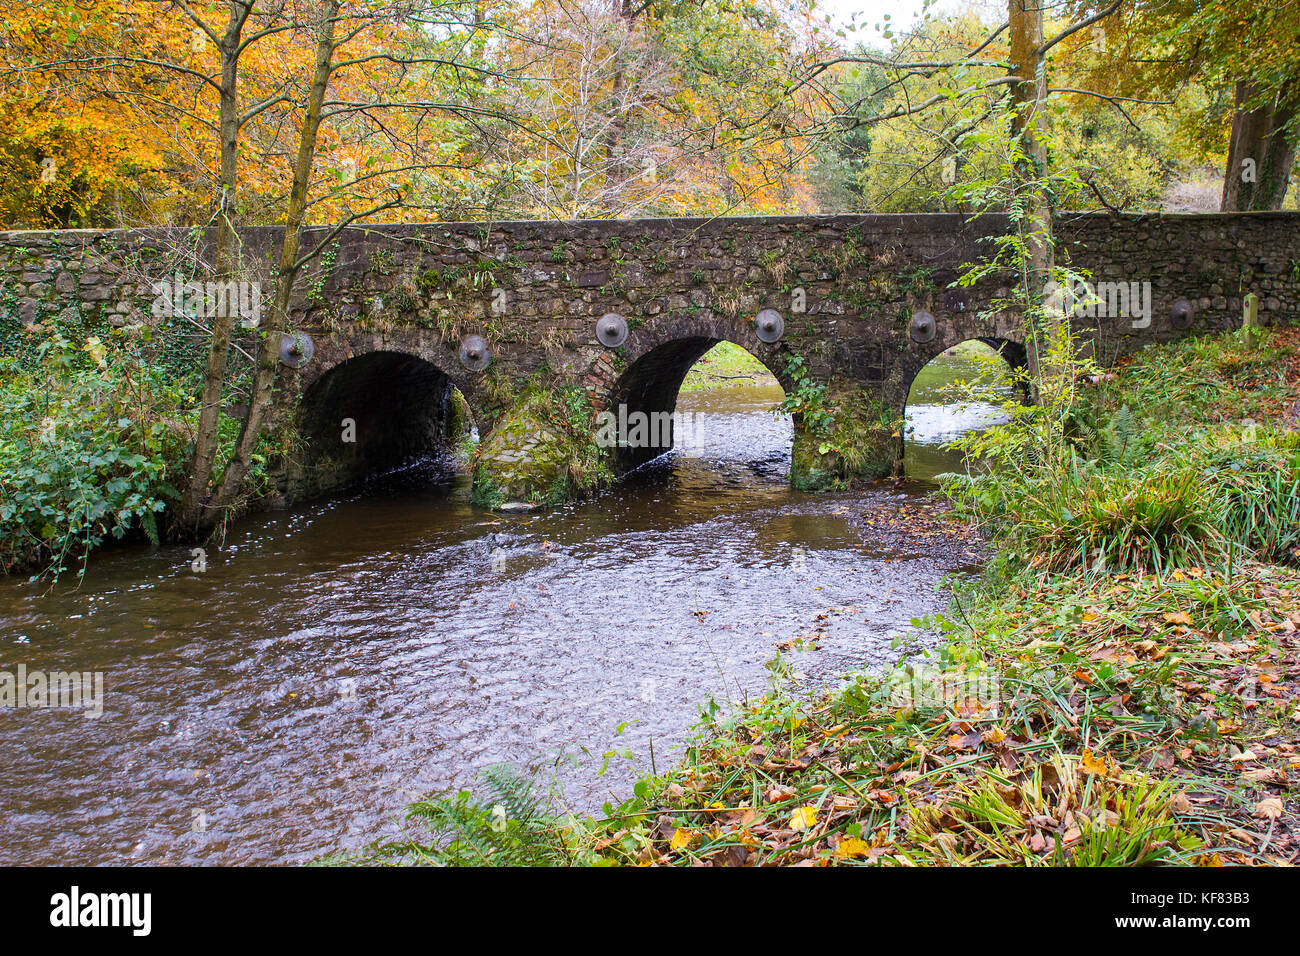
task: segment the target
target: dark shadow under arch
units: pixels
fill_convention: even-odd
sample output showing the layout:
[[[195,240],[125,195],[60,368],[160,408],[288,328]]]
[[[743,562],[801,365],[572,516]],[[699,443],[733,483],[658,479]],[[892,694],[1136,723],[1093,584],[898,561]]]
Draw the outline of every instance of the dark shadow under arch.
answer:
[[[378,350],[341,362],[317,378],[306,390],[299,405],[298,424],[304,445],[293,498],[303,498],[342,488],[419,460],[447,446],[454,419],[451,381],[447,375],[430,362],[408,353]]]
[[[991,337],[979,337],[972,340],[982,343],[998,353],[1007,363],[1014,372],[1027,367],[1027,356],[1026,347],[1022,344],[1006,339]]]

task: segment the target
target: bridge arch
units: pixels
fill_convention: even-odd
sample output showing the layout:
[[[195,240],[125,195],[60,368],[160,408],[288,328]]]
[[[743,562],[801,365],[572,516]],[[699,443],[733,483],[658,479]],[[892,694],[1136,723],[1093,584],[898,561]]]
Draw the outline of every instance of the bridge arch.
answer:
[[[447,447],[461,429],[472,427],[477,416],[467,396],[460,403],[454,400],[455,384],[441,366],[420,355],[391,348],[381,348],[339,359],[319,369],[304,389],[297,410],[297,424],[303,450],[290,477],[294,497],[301,498],[336,490],[404,466]],[[463,421],[467,409],[471,422]]]
[[[998,396],[1008,396],[1007,388],[1013,389],[1022,404],[1030,400],[1023,373],[1027,368],[1025,346],[1015,341],[998,337],[975,335],[948,346],[928,360],[909,381],[905,400],[901,455],[905,475],[927,481],[944,472],[961,469],[961,456],[944,446],[964,432],[983,429],[1006,418],[991,394],[987,400],[965,402],[949,387],[954,381],[976,382],[996,387]]]
[[[788,387],[778,347],[762,343],[751,331],[712,321],[678,325],[667,335],[636,341],[629,337],[630,353],[627,364],[608,387],[604,402],[605,410],[617,417],[623,408],[630,414],[638,412],[650,417],[672,415],[676,408],[681,387],[691,368],[707,353],[721,342],[728,342],[743,349],[771,373],[785,391]],[[663,446],[619,448],[615,456],[615,469],[620,472],[630,470],[661,454],[668,449]]]
[[[899,354],[899,372],[897,400],[906,402],[917,376],[936,359],[958,346],[971,341],[979,342],[999,354],[1013,371],[1027,368],[1028,357],[1022,334],[1013,316],[998,316],[993,328],[989,328],[990,323],[972,316],[963,314],[955,317],[940,317],[937,336],[929,343],[906,342]]]

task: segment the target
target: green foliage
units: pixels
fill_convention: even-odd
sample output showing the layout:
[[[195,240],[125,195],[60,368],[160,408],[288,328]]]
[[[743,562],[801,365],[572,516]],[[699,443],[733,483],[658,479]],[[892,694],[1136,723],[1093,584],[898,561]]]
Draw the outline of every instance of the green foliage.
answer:
[[[827,437],[835,420],[826,404],[826,386],[815,381],[812,377],[802,356],[792,354],[787,357],[785,372],[793,387],[787,389],[785,397],[776,412],[797,416],[803,427],[816,436]]]
[[[1253,436],[1259,442],[1207,452],[1201,473],[1209,499],[1208,507],[1219,531],[1241,553],[1252,554],[1261,561],[1300,562],[1300,452],[1297,448],[1297,434]]]
[[[730,342],[723,341],[712,347],[688,372],[679,391],[685,393],[734,386],[752,386],[760,382],[771,382],[771,374],[766,366],[745,349]]]
[[[611,481],[613,476],[606,451],[597,444],[595,412],[582,386],[548,384],[544,372],[534,379],[517,381],[518,400],[496,429],[518,429],[529,433],[540,427],[546,429],[556,439],[533,453],[546,459],[539,462],[538,473],[547,475],[539,487],[537,481],[530,481],[527,496],[533,503],[554,505],[585,496]],[[505,502],[507,495],[521,492],[500,487],[492,475],[491,463],[493,440],[478,446],[474,463],[473,502],[481,507],[496,508]]]
[[[1101,461],[1108,464],[1130,466],[1141,460],[1139,454],[1142,444],[1140,440],[1142,436],[1140,425],[1128,405],[1124,403],[1115,415],[1098,433],[1098,454]]]
[[[1073,458],[1030,473],[1021,472],[1012,477],[1005,471],[976,476],[949,476],[944,490],[972,513],[999,532],[1003,543],[1014,552],[1031,555],[1033,567],[1058,572],[1072,569],[1145,572],[1205,562],[1220,551],[1220,542],[1206,509],[1206,499],[1199,475],[1190,470],[1139,469],[1115,471],[1097,470]]]
[[[68,569],[71,558],[84,557],[108,538],[120,539],[134,528],[157,541],[157,516],[177,494],[173,487],[189,451],[183,423],[194,412],[188,390],[155,365],[142,360],[142,349],[149,339],[149,329],[138,326],[117,331],[109,344],[92,335],[79,347],[56,332],[40,345],[38,365],[25,371],[15,357],[5,358],[0,380],[0,560],[6,570],[34,566],[55,577]]]
[[[487,767],[478,777],[486,793],[481,799],[469,791],[423,799],[407,807],[407,820],[421,831],[401,841],[383,844],[376,848],[377,860],[390,863],[431,864],[454,866],[555,866],[573,864],[575,849],[566,838],[566,818],[556,813],[556,791],[539,794],[534,780],[506,763]]]
[[[498,508],[506,502],[506,495],[503,489],[481,468],[475,468],[472,482],[471,503],[478,507],[490,510]]]
[[[1300,560],[1300,433],[1279,431],[1245,418],[1244,412],[1266,417],[1260,402],[1273,394],[1269,375],[1286,357],[1281,348],[1266,348],[1261,359],[1232,333],[1147,348],[1113,380],[1088,391],[1069,413],[1063,443],[1034,442],[1036,413],[1027,409],[1009,423],[961,442],[986,467],[944,477],[944,488],[965,514],[984,525],[1010,553],[1033,568],[1060,571],[1071,569],[1149,571],[1221,563],[1229,558],[1292,562]],[[1243,418],[1223,421],[1229,407]]]
[[[832,396],[827,386],[813,380],[801,355],[787,357],[786,374],[793,387],[787,389],[785,399],[773,412],[795,415],[795,434],[790,481],[797,490],[813,491],[845,487],[856,479],[885,477],[890,471],[897,457],[898,423],[894,414],[876,398],[863,390],[853,392],[841,391]]]
[[[196,424],[198,383],[206,352],[203,337],[179,317],[115,328],[101,315],[84,316],[71,307],[54,314],[38,310],[37,323],[28,328],[18,322],[11,293],[0,292],[0,533],[0,566],[6,570],[28,569],[55,577],[70,569],[72,558],[81,558],[76,570],[82,573],[88,553],[105,542],[136,534],[157,542],[162,514],[177,496]],[[298,435],[291,426],[283,425],[259,437],[246,487],[248,497],[272,492],[270,473],[278,462],[297,453]],[[224,402],[242,401],[251,365],[238,349],[232,349]],[[219,481],[241,428],[239,420],[221,415],[214,477]]]

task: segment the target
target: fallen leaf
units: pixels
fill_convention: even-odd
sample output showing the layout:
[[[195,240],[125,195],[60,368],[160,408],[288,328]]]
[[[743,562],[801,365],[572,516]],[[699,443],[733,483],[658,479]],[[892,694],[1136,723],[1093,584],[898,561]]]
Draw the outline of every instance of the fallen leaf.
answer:
[[[855,859],[867,856],[871,850],[869,844],[857,837],[848,837],[840,841],[835,850],[835,856],[844,859]]]
[[[817,818],[817,811],[815,807],[810,805],[806,805],[795,809],[790,819],[789,827],[796,831],[804,831],[815,825]]]
[[[1256,806],[1253,813],[1253,817],[1274,821],[1278,819],[1283,811],[1283,804],[1281,799],[1276,797],[1270,797],[1259,802]]]
[[[1081,759],[1081,768],[1085,774],[1093,775],[1108,776],[1115,772],[1117,768],[1113,759],[1104,753],[1095,755],[1091,750],[1085,749]]]
[[[1252,782],[1284,786],[1287,782],[1287,776],[1285,771],[1279,768],[1260,768],[1242,772],[1242,779]]]

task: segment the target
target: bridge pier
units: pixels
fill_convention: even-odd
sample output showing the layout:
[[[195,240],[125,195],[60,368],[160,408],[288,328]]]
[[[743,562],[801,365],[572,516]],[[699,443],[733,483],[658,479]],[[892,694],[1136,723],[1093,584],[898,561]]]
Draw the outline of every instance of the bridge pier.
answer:
[[[527,385],[512,406],[498,417],[490,433],[481,442],[473,462],[473,502],[485,507],[556,505],[591,493],[612,477],[606,453],[597,445],[595,411],[579,385],[562,380],[545,386]]]
[[[833,381],[812,407],[796,414],[790,476],[792,486],[799,491],[818,491],[839,489],[856,479],[873,480],[894,475],[901,466],[903,408],[884,401],[870,390],[847,388],[843,382]]]

